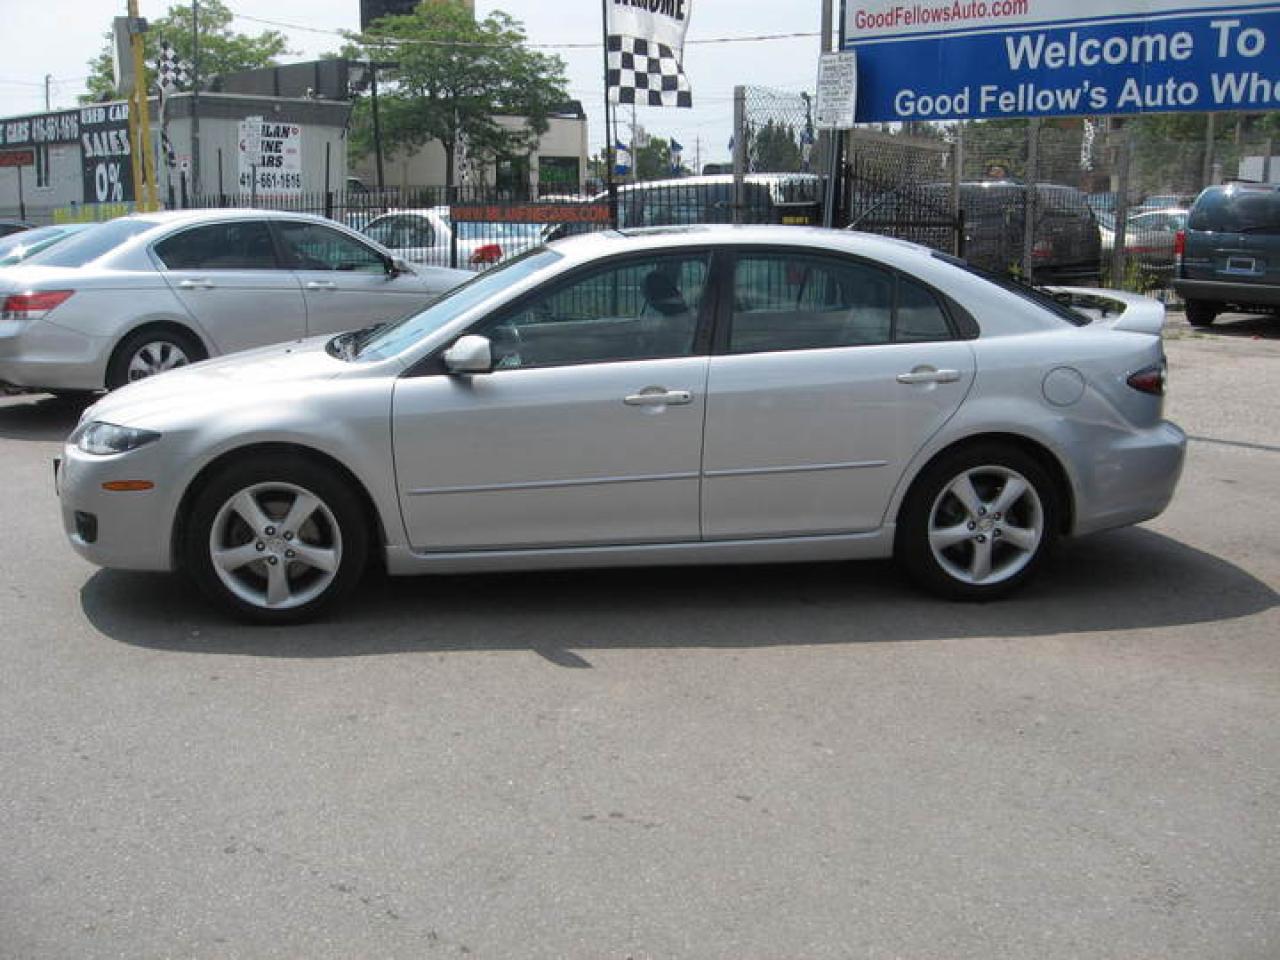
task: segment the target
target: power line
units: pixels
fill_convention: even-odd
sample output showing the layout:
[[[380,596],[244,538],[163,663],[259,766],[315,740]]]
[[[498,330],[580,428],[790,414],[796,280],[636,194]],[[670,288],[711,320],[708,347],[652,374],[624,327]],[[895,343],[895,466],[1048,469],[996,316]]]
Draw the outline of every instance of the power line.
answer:
[[[235,19],[293,30],[340,37],[347,40],[371,43],[383,43],[394,46],[414,45],[425,46],[483,48],[501,48],[503,44],[441,40],[390,38],[356,32],[322,28],[248,15],[231,11]],[[691,39],[685,41],[685,45],[708,45],[765,42],[782,40],[816,38],[821,34],[817,32],[792,32],[743,36]],[[592,42],[524,43],[528,47],[534,49],[578,49],[599,50],[600,44],[597,40]]]

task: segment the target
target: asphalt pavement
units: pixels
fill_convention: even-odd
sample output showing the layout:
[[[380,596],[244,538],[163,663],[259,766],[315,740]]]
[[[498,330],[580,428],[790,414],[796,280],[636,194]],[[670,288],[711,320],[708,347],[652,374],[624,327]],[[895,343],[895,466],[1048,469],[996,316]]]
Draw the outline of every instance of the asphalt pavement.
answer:
[[[287,629],[250,628],[222,619],[179,577],[98,571],[71,552],[60,530],[49,462],[80,411],[48,398],[0,399],[0,959],[127,958],[790,958],[1275,960],[1280,943],[1280,322],[1231,317],[1202,334],[1176,319],[1169,325],[1170,415],[1192,435],[1184,481],[1170,510],[1149,524],[1063,544],[1033,588],[1004,603],[958,606],[919,595],[886,562],[368,581],[356,601],[327,623]]]

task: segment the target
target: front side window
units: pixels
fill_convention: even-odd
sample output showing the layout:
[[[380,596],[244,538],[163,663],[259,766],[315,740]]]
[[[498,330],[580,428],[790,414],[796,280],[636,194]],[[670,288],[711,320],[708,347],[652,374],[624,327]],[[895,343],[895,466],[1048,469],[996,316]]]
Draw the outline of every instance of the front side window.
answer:
[[[890,272],[861,263],[810,256],[802,253],[783,252],[739,257],[734,271],[733,308],[728,347],[730,353],[744,353],[827,348],[886,343],[892,339],[893,277]]]
[[[155,245],[155,253],[168,270],[273,270],[279,267],[268,226],[262,221],[234,221],[191,228],[166,238]]]
[[[279,223],[278,227],[286,248],[298,270],[320,270],[371,273],[384,273],[386,269],[384,260],[378,252],[343,233],[320,224],[288,221]]]
[[[710,254],[700,254],[653,257],[594,270],[529,301],[514,312],[502,314],[473,331],[491,339],[495,365],[499,369],[526,368],[691,356],[710,267]]]

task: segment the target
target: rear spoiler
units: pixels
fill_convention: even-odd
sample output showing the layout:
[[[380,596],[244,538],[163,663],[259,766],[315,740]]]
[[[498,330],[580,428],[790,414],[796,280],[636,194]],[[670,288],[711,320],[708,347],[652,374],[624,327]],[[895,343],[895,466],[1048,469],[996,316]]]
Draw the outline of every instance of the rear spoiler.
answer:
[[[1165,305],[1152,298],[1124,291],[1099,288],[1048,286],[1043,289],[1064,305],[1089,317],[1092,323],[1108,326],[1113,329],[1159,336],[1162,332],[1165,318]]]

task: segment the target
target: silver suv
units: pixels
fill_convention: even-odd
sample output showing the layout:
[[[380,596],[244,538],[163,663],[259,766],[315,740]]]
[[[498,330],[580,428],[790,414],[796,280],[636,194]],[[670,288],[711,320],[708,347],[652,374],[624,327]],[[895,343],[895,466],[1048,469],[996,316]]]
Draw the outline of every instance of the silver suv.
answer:
[[[1219,313],[1229,309],[1275,312],[1280,308],[1280,185],[1234,184],[1207,187],[1197,198],[1190,211],[1187,226],[1176,242],[1175,290],[1185,300],[1187,321],[1196,326],[1209,326]]]
[[[245,210],[201,210],[128,216],[94,227],[17,266],[0,270],[0,389],[68,393],[120,387],[124,383],[210,357],[283,341],[363,327],[415,312],[471,274],[444,268],[406,265],[369,239],[324,218],[302,214]]]

